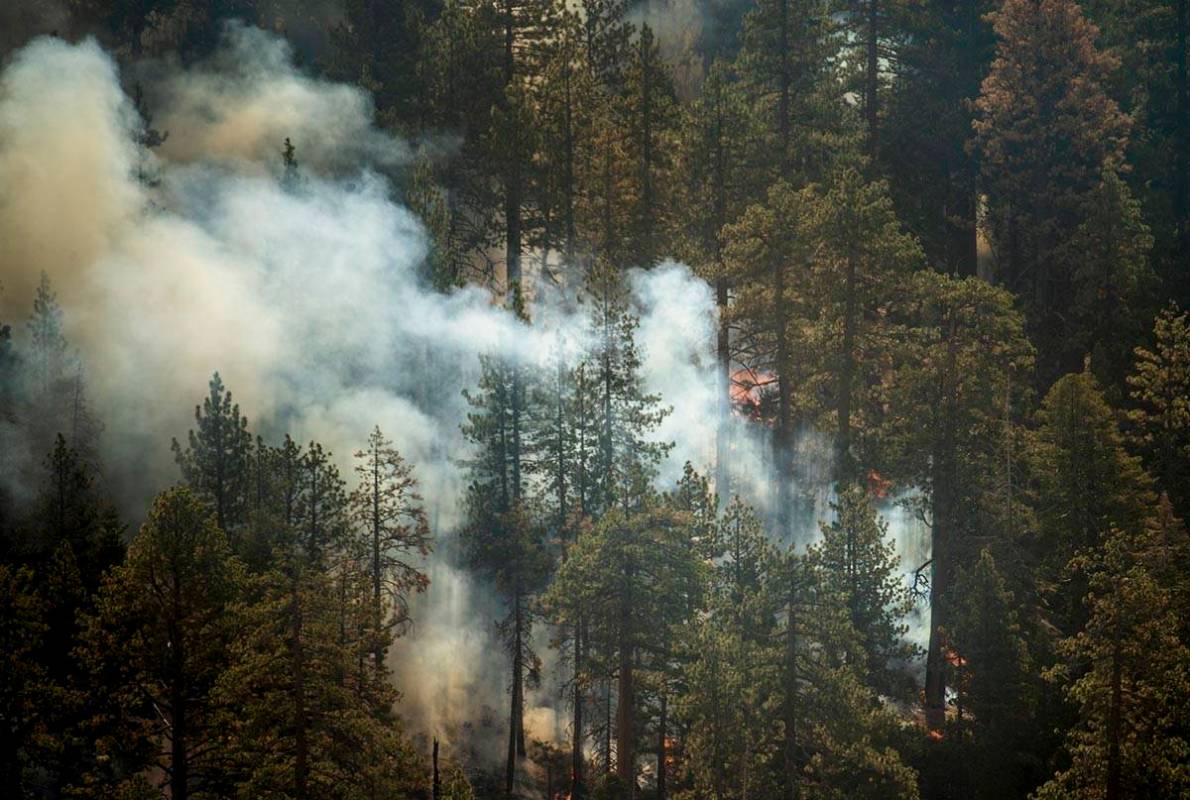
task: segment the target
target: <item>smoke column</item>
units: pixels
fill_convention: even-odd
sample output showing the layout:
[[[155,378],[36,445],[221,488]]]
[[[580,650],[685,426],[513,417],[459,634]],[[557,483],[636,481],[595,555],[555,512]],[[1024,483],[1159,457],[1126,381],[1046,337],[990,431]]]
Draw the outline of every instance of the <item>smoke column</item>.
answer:
[[[422,224],[397,200],[380,170],[400,167],[411,148],[377,128],[367,93],[298,72],[284,41],[255,29],[232,25],[218,53],[187,70],[167,60],[138,65],[154,126],[169,135],[153,153],[140,146],[143,123],[122,88],[117,67],[96,43],[40,38],[13,55],[0,77],[0,318],[20,330],[41,271],[48,272],[65,310],[66,334],[87,366],[91,401],[106,427],[101,442],[108,484],[134,520],[153,494],[179,478],[167,443],[185,435],[211,372],[219,371],[255,430],[273,440],[286,431],[299,441],[318,440],[333,452],[344,475],[372,427],[378,424],[415,466],[439,542],[428,565],[432,587],[413,604],[414,629],[394,647],[394,672],[410,727],[446,737],[466,724],[474,727],[467,740],[498,757],[504,713],[506,663],[493,635],[499,604],[451,559],[462,489],[460,424],[467,410],[460,390],[476,383],[479,354],[490,351],[531,364],[544,363],[559,339],[581,347],[586,323],[562,297],[537,297],[532,328],[504,311],[490,293],[475,286],[441,295],[418,277],[427,248]],[[715,454],[714,292],[684,266],[669,262],[629,276],[646,386],[673,409],[657,436],[676,445],[658,480],[669,487],[687,460],[704,470]],[[768,483],[764,435],[747,436],[740,421],[733,452],[735,490],[764,505]],[[557,689],[547,684],[528,700],[529,735],[547,740],[557,732]],[[288,136],[302,165],[296,179],[285,179],[279,150]],[[0,429],[0,443],[11,442],[15,429]],[[539,651],[552,659],[542,630]]]
[[[427,244],[423,227],[397,200],[378,170],[402,164],[410,149],[375,126],[369,96],[355,88],[319,80],[296,71],[285,42],[243,26],[229,28],[221,52],[188,71],[164,61],[140,65],[154,127],[169,132],[165,143],[152,154],[138,145],[142,123],[124,92],[115,63],[94,43],[38,39],[15,54],[0,78],[0,320],[23,321],[42,269],[47,272],[64,306],[67,336],[87,366],[92,402],[106,427],[101,444],[109,483],[131,518],[143,512],[151,494],[178,479],[168,442],[185,436],[209,375],[217,369],[257,432],[323,442],[349,476],[351,455],[378,424],[414,465],[439,537],[439,555],[431,559],[432,588],[415,606],[415,631],[395,647],[404,714],[428,728],[482,718],[482,707],[503,708],[505,666],[493,641],[494,601],[448,559],[462,486],[460,424],[467,410],[459,391],[475,382],[479,353],[493,350],[528,363],[543,363],[559,335],[581,346],[583,320],[544,297],[534,313],[546,322],[531,328],[501,309],[490,293],[475,287],[444,295],[427,288],[418,276]],[[649,390],[663,393],[673,412],[660,435],[677,442],[663,479],[675,478],[686,458],[703,468],[714,450],[713,344],[714,304],[711,290],[684,267],[671,263],[631,277]],[[527,715],[535,736],[552,736],[554,717],[545,697]],[[301,167],[297,180],[283,180],[280,147],[286,136],[294,142]]]

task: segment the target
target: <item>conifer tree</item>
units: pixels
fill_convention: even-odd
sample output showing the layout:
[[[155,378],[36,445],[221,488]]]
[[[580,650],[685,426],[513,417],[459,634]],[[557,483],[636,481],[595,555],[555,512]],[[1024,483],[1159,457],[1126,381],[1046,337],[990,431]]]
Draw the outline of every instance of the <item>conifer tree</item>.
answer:
[[[244,521],[248,486],[248,460],[253,441],[247,429],[247,420],[240,412],[238,404],[233,404],[232,396],[216,371],[209,384],[209,394],[195,410],[196,427],[188,433],[188,446],[184,448],[177,440],[173,440],[173,450],[184,479],[200,496],[209,500],[214,508],[218,526],[233,536],[233,547],[236,542],[235,528]]]
[[[525,384],[514,375],[518,368],[500,358],[483,359],[479,394],[464,393],[473,409],[462,431],[476,448],[474,457],[468,464],[471,482],[467,495],[467,519],[463,537],[471,565],[494,582],[506,604],[506,615],[497,623],[510,661],[509,745],[505,769],[505,792],[513,792],[517,762],[527,755],[524,727],[525,683],[536,681],[539,660],[531,645],[531,632],[535,617],[532,599],[544,585],[548,563],[541,527],[528,511],[522,457],[522,432],[519,410],[524,407]]]
[[[1190,679],[1187,675],[1190,652],[1178,635],[1179,625],[1167,590],[1158,584],[1146,566],[1143,554],[1148,543],[1135,529],[1129,533],[1115,527],[1105,535],[1101,549],[1075,558],[1077,568],[1091,572],[1085,628],[1061,643],[1062,662],[1049,673],[1062,684],[1067,698],[1078,710],[1079,720],[1067,736],[1067,749],[1071,762],[1036,792],[1041,800],[1087,795],[1106,798],[1145,797],[1175,797],[1190,791],[1190,779],[1184,767],[1190,750],[1182,725],[1190,702]]]
[[[1096,49],[1097,28],[1085,18],[1075,0],[1008,0],[993,18],[998,39],[997,54],[977,102],[979,116],[975,123],[975,140],[980,152],[982,183],[988,196],[987,225],[994,251],[996,281],[1022,297],[1030,333],[1042,359],[1038,376],[1044,385],[1077,365],[1078,353],[1065,346],[1060,310],[1073,285],[1081,253],[1074,244],[1079,227],[1090,219],[1093,200],[1104,173],[1121,170],[1129,122],[1105,92],[1103,85],[1116,60]]]
[[[969,540],[1000,520],[997,505],[1002,498],[992,480],[1005,458],[999,440],[983,433],[1020,425],[1032,356],[1020,315],[1013,309],[1011,295],[976,278],[955,279],[924,270],[913,275],[898,316],[913,323],[899,330],[896,368],[885,390],[890,413],[884,418],[884,446],[880,460],[888,475],[925,492],[925,518],[931,529],[931,557],[929,563],[930,638],[927,652],[925,698],[927,727],[940,731],[945,711],[946,666],[944,656],[944,640],[955,569],[968,556]]]
[[[360,482],[349,498],[350,512],[363,537],[368,563],[366,573],[370,581],[377,630],[384,629],[388,623],[380,615],[386,600],[397,610],[392,623],[399,627],[408,622],[408,597],[410,593],[423,591],[428,585],[428,578],[410,558],[429,556],[432,536],[411,466],[376,427],[369,437],[367,449],[356,452],[357,465],[355,470]],[[373,655],[378,668],[383,662],[384,653],[378,649]]]
[[[666,252],[665,234],[670,228],[670,178],[672,167],[673,142],[677,120],[677,102],[671,74],[661,55],[660,48],[652,29],[645,23],[641,28],[633,45],[625,76],[626,95],[623,110],[628,131],[627,150],[631,164],[627,202],[630,222],[626,246],[630,265],[652,267]]]
[[[860,646],[854,663],[866,686],[885,696],[900,697],[911,694],[911,684],[902,670],[914,654],[914,648],[903,639],[908,627],[901,621],[910,609],[912,601],[899,573],[899,558],[889,537],[887,524],[879,518],[863,490],[853,486],[842,491],[833,507],[835,518],[830,524],[821,523],[822,540],[811,549],[810,562],[820,571],[822,584],[843,602]]]
[[[1083,598],[1088,589],[1086,572],[1070,568],[1075,558],[1102,547],[1110,529],[1137,530],[1142,526],[1146,509],[1152,502],[1149,477],[1142,470],[1139,459],[1127,453],[1113,410],[1105,401],[1096,381],[1088,372],[1063,376],[1046,395],[1038,414],[1040,421],[1033,467],[1037,476],[1037,509],[1041,572],[1038,577],[1039,587],[1056,616],[1058,627],[1069,634],[1080,629],[1084,620]]]
[[[243,587],[243,568],[232,554],[225,534],[216,525],[207,507],[188,489],[171,489],[157,498],[150,516],[129,549],[128,560],[105,579],[94,616],[87,620],[83,647],[86,658],[94,664],[111,663],[119,670],[121,682],[108,688],[122,699],[124,736],[151,740],[160,750],[153,763],[163,772],[171,797],[201,796],[220,785],[221,778],[208,739],[213,737],[216,703],[212,696],[214,684],[228,663],[228,649],[234,628],[233,605],[239,601]]]
[[[755,196],[756,168],[751,162],[751,147],[756,144],[755,118],[750,112],[742,86],[725,61],[713,63],[698,97],[683,107],[676,174],[678,201],[682,210],[675,233],[677,252],[705,278],[714,281],[719,318],[716,345],[719,378],[715,484],[720,497],[725,500],[731,495],[727,467],[730,454],[731,375],[733,362],[729,311],[731,282],[725,261],[725,226],[739,219],[747,200]]]
[[[1035,655],[1031,652],[1022,618],[1026,611],[1009,587],[989,549],[983,549],[974,565],[960,570],[955,581],[955,609],[947,632],[954,675],[956,718],[950,730],[960,739],[966,762],[967,790],[973,797],[990,798],[1024,795],[1045,777],[1036,715],[1040,700],[1039,671]]]
[[[975,275],[979,256],[977,235],[978,151],[969,148],[975,101],[994,54],[995,36],[987,15],[1000,6],[995,0],[929,0],[919,3],[896,3],[890,22],[897,30],[896,54],[888,61],[891,73],[878,154],[880,173],[887,178],[898,216],[921,244],[929,264],[944,271],[965,276]]]
[[[697,580],[698,563],[686,545],[688,518],[680,512],[661,507],[627,512],[616,506],[603,515],[593,532],[581,538],[559,570],[544,599],[548,607],[560,610],[559,621],[573,623],[573,609],[584,608],[589,626],[589,645],[597,656],[588,662],[591,669],[601,669],[616,678],[615,747],[615,774],[621,798],[633,798],[637,784],[636,763],[640,677],[636,674],[639,667],[656,669],[657,650],[663,650],[673,628],[692,613],[687,600],[687,587]]]
[[[1141,452],[1145,455],[1151,473],[1159,480],[1180,515],[1190,511],[1190,436],[1190,370],[1190,315],[1171,305],[1158,315],[1154,323],[1154,345],[1152,349],[1141,347],[1135,351],[1136,362],[1128,381],[1131,388],[1131,396],[1138,406],[1131,414]]]
[[[825,193],[813,193],[799,234],[814,251],[809,261],[810,307],[816,310],[813,320],[814,350],[829,354],[814,370],[826,384],[825,391],[833,395],[832,409],[836,431],[835,457],[837,477],[844,482],[857,479],[856,464],[864,460],[861,434],[874,425],[865,419],[873,413],[864,388],[875,384],[885,358],[880,344],[888,330],[882,322],[904,275],[921,263],[921,253],[915,241],[901,230],[883,182],[865,182],[856,169],[843,169]]]

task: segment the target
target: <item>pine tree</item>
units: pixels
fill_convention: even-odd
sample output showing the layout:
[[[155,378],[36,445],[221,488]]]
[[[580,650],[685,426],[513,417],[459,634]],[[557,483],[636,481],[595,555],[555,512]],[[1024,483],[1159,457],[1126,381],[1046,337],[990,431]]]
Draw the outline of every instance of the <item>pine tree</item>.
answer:
[[[391,623],[399,627],[408,623],[408,597],[411,592],[422,592],[428,585],[428,576],[409,560],[414,556],[427,557],[432,543],[429,525],[413,473],[413,468],[376,427],[369,437],[367,449],[356,452],[357,465],[355,470],[360,482],[350,497],[350,513],[360,532],[367,555],[366,573],[370,582],[377,629],[384,630],[390,623],[380,617],[386,599],[393,604],[397,614]],[[383,663],[384,652],[378,649],[373,655],[378,668]]]
[[[1147,315],[1146,300],[1153,282],[1148,260],[1152,238],[1140,215],[1139,203],[1132,198],[1127,186],[1116,172],[1106,171],[1090,197],[1086,218],[1074,236],[1073,248],[1080,255],[1072,277],[1073,295],[1066,331],[1070,346],[1089,355],[1092,369],[1112,397],[1122,396],[1132,359],[1131,346],[1142,338]]]
[[[927,726],[940,731],[945,711],[946,664],[944,658],[944,640],[956,566],[970,556],[970,540],[1013,514],[1014,504],[1004,508],[1004,496],[994,480],[1005,460],[999,438],[985,434],[1020,425],[1033,351],[1024,336],[1023,323],[1007,292],[976,278],[955,279],[927,271],[914,273],[897,317],[904,321],[897,340],[895,369],[883,390],[889,410],[883,421],[884,441],[880,458],[884,474],[907,485],[920,486],[925,496],[925,518],[932,529],[929,580],[930,638],[927,652],[925,698]],[[1009,464],[1020,457],[1010,454]]]
[[[1171,305],[1159,314],[1154,323],[1154,345],[1152,349],[1141,347],[1135,351],[1136,360],[1132,375],[1128,378],[1132,399],[1139,406],[1131,414],[1139,445],[1146,458],[1151,473],[1159,480],[1180,514],[1190,511],[1190,426],[1190,349],[1190,315]]]
[[[920,3],[896,4],[891,21],[898,33],[896,53],[888,65],[892,73],[878,152],[881,174],[887,177],[898,216],[919,241],[930,265],[948,273],[969,276],[976,274],[978,258],[977,213],[979,154],[967,146],[971,136],[975,101],[994,54],[995,36],[986,16],[1000,5],[992,0],[928,0]]]
[[[1190,791],[1190,778],[1184,769],[1190,750],[1182,724],[1190,704],[1190,680],[1187,675],[1190,652],[1178,636],[1179,622],[1171,605],[1169,592],[1157,583],[1142,557],[1148,543],[1134,531],[1113,528],[1104,538],[1102,549],[1076,558],[1077,568],[1091,573],[1085,628],[1062,642],[1064,662],[1048,673],[1063,685],[1067,699],[1079,710],[1078,724],[1068,733],[1067,746],[1070,762],[1036,793],[1043,800],[1076,796],[1102,797],[1108,800],[1129,797],[1175,797]]]
[[[805,403],[795,396],[798,387],[807,385],[810,374],[808,330],[792,321],[810,317],[806,294],[796,290],[808,284],[810,245],[787,221],[809,218],[813,190],[796,191],[783,181],[771,187],[765,203],[750,206],[736,223],[725,228],[725,259],[731,284],[736,287],[735,301],[728,319],[746,331],[747,349],[738,348],[735,353],[743,368],[770,378],[770,391],[776,395],[772,440],[778,534],[787,537],[792,524],[793,436],[800,416],[804,416]]]
[[[1073,285],[1081,254],[1074,245],[1078,228],[1090,218],[1091,206],[1102,175],[1122,169],[1128,121],[1102,87],[1116,61],[1096,49],[1097,29],[1084,18],[1075,0],[1009,0],[993,17],[998,40],[996,59],[983,83],[975,126],[975,142],[980,151],[982,182],[988,197],[987,225],[994,252],[996,281],[1022,297],[1030,333],[1042,359],[1038,376],[1043,385],[1076,365],[1079,353],[1065,346],[1064,337],[1068,335],[1058,314]]]
[[[790,552],[782,566],[776,590],[782,610],[781,621],[769,657],[778,680],[777,698],[780,730],[776,797],[794,798],[803,796],[888,797],[917,798],[916,774],[901,761],[896,751],[881,742],[881,729],[887,727],[888,718],[864,685],[859,673],[838,657],[855,647],[855,633],[848,620],[845,604],[821,582],[805,558]]]
[[[899,558],[889,537],[887,523],[881,520],[863,490],[851,487],[842,491],[833,507],[835,518],[830,524],[821,523],[822,540],[811,549],[810,562],[820,571],[822,584],[843,602],[859,642],[855,664],[866,686],[887,697],[904,697],[912,693],[912,685],[902,668],[914,656],[914,648],[903,639],[909,627],[901,621],[913,603],[899,573]]]
[[[813,250],[809,272],[814,350],[828,354],[814,370],[833,398],[832,409],[836,430],[835,467],[839,480],[857,480],[857,464],[865,462],[862,433],[874,426],[865,419],[874,413],[864,388],[875,384],[887,361],[880,343],[887,335],[886,312],[905,274],[921,263],[921,253],[914,240],[901,230],[884,183],[866,183],[855,169],[844,169],[824,194],[813,193],[800,234]]]
[[[956,718],[948,731],[959,739],[966,764],[967,789],[973,797],[990,798],[1024,795],[1044,778],[1042,752],[1038,746],[1039,671],[1035,656],[1031,652],[1022,618],[1027,611],[1009,588],[989,549],[983,549],[974,565],[959,571],[955,580],[955,604],[947,635],[950,662],[954,672]]]
[[[638,724],[640,678],[638,668],[645,672],[657,668],[656,656],[672,638],[672,627],[687,619],[692,610],[687,601],[689,585],[697,581],[698,562],[686,545],[688,518],[680,512],[660,507],[628,512],[616,507],[604,514],[591,534],[581,537],[557,573],[543,600],[547,607],[557,609],[558,621],[573,624],[575,609],[584,609],[589,627],[588,642],[594,656],[587,661],[591,670],[616,677],[615,748],[616,779],[621,797],[633,798],[637,781],[635,736]]]
[[[724,501],[731,495],[727,467],[730,456],[731,375],[733,362],[728,308],[732,286],[725,261],[725,226],[736,221],[755,192],[755,176],[750,152],[758,134],[741,84],[726,63],[719,61],[712,66],[697,98],[683,107],[676,172],[678,202],[682,211],[675,236],[678,254],[705,278],[714,281],[719,318],[716,345],[719,378],[715,486]]]
[[[638,506],[647,494],[657,466],[671,447],[668,443],[654,441],[650,434],[669,412],[658,396],[646,393],[640,372],[643,358],[634,337],[639,320],[631,311],[623,282],[613,270],[602,268],[591,272],[584,298],[589,308],[587,320],[590,348],[584,356],[583,405],[589,412],[587,419],[593,424],[591,473],[595,491],[587,511],[597,516],[616,506],[627,509]]]
[[[678,111],[672,76],[662,57],[658,43],[651,28],[644,23],[633,45],[625,76],[626,95],[623,110],[627,132],[627,154],[631,165],[627,202],[630,222],[625,245],[630,264],[650,268],[667,252],[665,234],[670,228],[670,176],[672,172],[673,147]]]
[[[234,627],[233,605],[239,601],[243,589],[244,571],[232,554],[225,534],[217,527],[208,508],[188,489],[172,489],[158,497],[147,521],[131,545],[127,561],[105,579],[94,616],[87,620],[83,643],[85,658],[95,665],[109,663],[117,667],[122,681],[108,689],[121,698],[125,736],[155,742],[160,750],[153,762],[161,769],[172,797],[200,796],[218,786],[221,776],[212,761],[208,738],[212,737],[216,703],[212,697],[213,685],[228,663],[228,649]]]
[[[215,372],[209,384],[209,394],[195,410],[196,429],[190,431],[186,449],[175,438],[173,450],[184,479],[200,495],[213,504],[218,526],[233,536],[233,547],[237,542],[236,527],[244,521],[248,486],[248,460],[253,441],[247,429],[247,420],[240,412],[238,404],[233,404],[231,392],[226,389],[219,374]]]
[[[505,768],[505,792],[513,792],[518,760],[527,755],[524,727],[525,683],[537,680],[539,660],[530,643],[535,615],[531,599],[543,588],[549,563],[541,528],[528,512],[522,457],[522,434],[520,410],[524,408],[525,384],[515,375],[520,368],[498,358],[483,358],[479,394],[464,393],[473,409],[462,431],[475,447],[475,456],[468,464],[471,482],[467,495],[467,518],[463,535],[471,565],[492,580],[506,603],[506,615],[498,623],[503,642],[509,654],[510,678],[509,746]]]
[[[67,443],[60,433],[52,451],[45,460],[46,475],[34,511],[33,540],[26,555],[34,561],[47,561],[62,544],[68,544],[81,565],[84,588],[90,593],[98,588],[101,575],[110,567],[120,562],[125,552],[121,540],[123,530],[114,506],[96,490],[96,474]]]
[[[1056,624],[1068,634],[1080,629],[1084,620],[1082,600],[1087,590],[1087,574],[1069,567],[1075,558],[1102,547],[1110,529],[1135,530],[1142,526],[1146,509],[1152,502],[1149,477],[1143,473],[1139,459],[1127,453],[1113,410],[1108,406],[1094,378],[1086,372],[1063,376],[1046,395],[1038,414],[1040,421],[1033,468],[1037,477],[1037,509],[1042,570],[1037,581],[1056,617]]]

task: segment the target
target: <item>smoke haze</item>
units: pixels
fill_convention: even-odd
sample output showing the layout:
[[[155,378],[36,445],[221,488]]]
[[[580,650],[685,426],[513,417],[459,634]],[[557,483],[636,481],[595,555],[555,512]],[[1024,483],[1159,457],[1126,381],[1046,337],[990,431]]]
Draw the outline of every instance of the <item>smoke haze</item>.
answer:
[[[122,88],[115,64],[96,43],[40,38],[14,54],[0,81],[0,320],[23,321],[42,269],[48,273],[65,309],[66,333],[87,366],[92,403],[106,427],[101,443],[109,485],[134,519],[155,492],[178,479],[167,441],[185,436],[210,374],[218,370],[257,432],[323,442],[349,476],[351,456],[377,424],[414,465],[440,543],[428,567],[432,588],[414,604],[414,631],[394,648],[396,681],[405,695],[402,711],[416,728],[442,735],[504,710],[503,652],[493,639],[497,601],[448,558],[462,490],[460,423],[467,411],[459,390],[476,382],[479,354],[492,351],[528,363],[544,363],[560,339],[581,347],[586,324],[563,295],[538,296],[533,328],[505,312],[489,292],[473,287],[441,295],[419,277],[428,244],[421,223],[397,201],[381,170],[405,163],[411,149],[376,127],[370,98],[359,89],[308,77],[293,67],[291,51],[281,40],[258,30],[233,25],[219,53],[187,70],[167,59],[141,66],[153,126],[170,134],[156,153],[141,148],[142,122]],[[717,394],[713,346],[717,314],[712,290],[682,265],[670,262],[630,276],[647,391],[659,393],[672,412],[656,435],[676,445],[659,478],[668,487],[688,460],[702,470],[713,460]],[[763,505],[768,484],[765,446],[739,423],[733,447],[733,487]],[[545,685],[526,711],[531,736],[551,738],[557,728],[556,687]],[[300,172],[286,177],[279,152],[287,136],[296,146]]]

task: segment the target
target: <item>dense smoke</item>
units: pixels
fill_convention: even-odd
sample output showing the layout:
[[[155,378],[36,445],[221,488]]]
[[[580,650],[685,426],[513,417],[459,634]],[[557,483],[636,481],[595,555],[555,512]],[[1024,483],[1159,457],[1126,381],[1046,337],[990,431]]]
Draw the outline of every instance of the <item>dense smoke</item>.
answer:
[[[459,425],[467,410],[459,390],[475,383],[479,354],[492,351],[531,364],[544,362],[559,339],[581,346],[585,324],[565,296],[540,296],[532,328],[504,311],[489,292],[473,287],[445,295],[428,288],[419,276],[426,250],[426,233],[378,171],[402,163],[411,149],[374,125],[372,102],[362,90],[309,77],[295,69],[286,43],[258,30],[232,26],[219,53],[189,70],[164,60],[143,66],[152,125],[169,135],[154,152],[143,148],[143,123],[125,92],[113,61],[92,40],[76,45],[52,38],[37,39],[12,57],[0,81],[0,319],[20,322],[42,270],[49,275],[66,311],[67,338],[80,349],[96,411],[106,425],[101,444],[108,482],[131,519],[144,511],[147,495],[178,479],[168,441],[184,437],[210,374],[218,370],[255,429],[270,439],[289,431],[298,441],[318,440],[333,452],[344,474],[350,476],[351,454],[378,424],[413,464],[440,544],[429,566],[431,589],[415,606],[411,641],[397,643],[394,668],[413,725],[440,732],[504,713],[503,655],[493,641],[496,603],[449,558],[463,482]],[[656,435],[676,445],[659,478],[669,486],[687,460],[703,470],[713,459],[716,423],[715,308],[712,290],[679,264],[630,275],[630,294],[639,315],[646,389],[661,394],[672,412]],[[768,482],[760,439],[739,436],[734,446],[735,487],[761,501]],[[553,687],[546,685],[526,714],[531,736],[554,736]],[[300,169],[287,173],[280,156],[285,137],[295,144]]]

